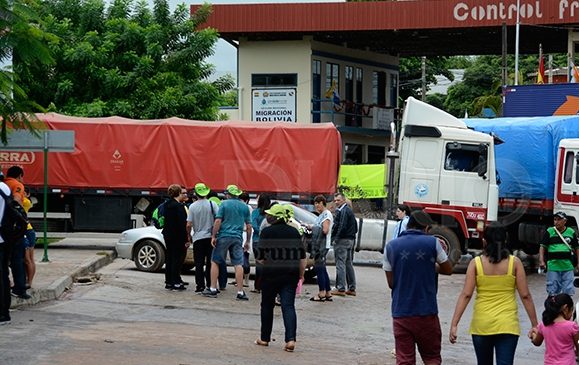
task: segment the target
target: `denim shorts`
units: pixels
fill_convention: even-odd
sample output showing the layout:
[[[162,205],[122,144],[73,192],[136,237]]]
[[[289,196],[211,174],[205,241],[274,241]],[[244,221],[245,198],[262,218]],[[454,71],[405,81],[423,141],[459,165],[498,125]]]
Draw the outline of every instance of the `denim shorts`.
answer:
[[[229,250],[231,264],[234,266],[243,265],[243,250],[242,243],[241,239],[232,237],[225,237],[217,239],[216,247],[213,250],[211,260],[216,263],[221,264],[226,262],[226,255]]]
[[[32,229],[28,229],[25,234],[24,239],[23,237],[24,248],[27,249],[32,249],[35,247],[36,243],[36,232]]]

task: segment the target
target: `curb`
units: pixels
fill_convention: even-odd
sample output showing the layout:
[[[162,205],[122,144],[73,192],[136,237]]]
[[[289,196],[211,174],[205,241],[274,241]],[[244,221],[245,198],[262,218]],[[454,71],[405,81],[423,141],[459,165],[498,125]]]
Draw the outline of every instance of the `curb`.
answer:
[[[88,259],[83,262],[70,273],[59,278],[53,282],[46,288],[32,289],[29,293],[31,298],[27,300],[13,297],[12,299],[11,308],[32,306],[41,302],[58,299],[62,294],[65,291],[69,289],[77,278],[96,271],[101,268],[111,263],[117,256],[116,251],[106,251],[95,257]]]

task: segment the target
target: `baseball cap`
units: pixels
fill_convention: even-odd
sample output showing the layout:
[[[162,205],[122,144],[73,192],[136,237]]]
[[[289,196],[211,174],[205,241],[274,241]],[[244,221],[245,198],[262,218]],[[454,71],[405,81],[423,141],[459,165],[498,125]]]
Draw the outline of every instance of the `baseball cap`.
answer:
[[[562,212],[563,211],[559,211],[554,214],[554,217],[567,220],[567,216],[566,213]]]
[[[210,190],[204,183],[197,183],[195,186],[195,192],[198,196],[203,197],[207,196],[209,194]]]
[[[225,192],[227,194],[229,194],[233,196],[238,196],[242,194],[242,190],[241,190],[235,185],[228,185]]]

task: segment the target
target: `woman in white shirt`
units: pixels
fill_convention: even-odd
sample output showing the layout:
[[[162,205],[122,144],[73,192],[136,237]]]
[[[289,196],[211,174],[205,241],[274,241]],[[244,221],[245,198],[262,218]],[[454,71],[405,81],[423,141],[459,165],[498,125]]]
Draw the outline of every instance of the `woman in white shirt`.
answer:
[[[319,292],[317,296],[310,298],[311,301],[321,302],[326,301],[332,301],[330,282],[328,273],[326,267],[326,256],[331,245],[331,234],[333,221],[333,217],[331,213],[326,207],[326,198],[322,195],[317,195],[314,199],[314,207],[319,214],[315,223],[312,228],[312,254],[315,260],[314,267],[316,271]]]
[[[400,234],[406,230],[407,223],[409,219],[409,217],[411,213],[410,209],[407,205],[403,204],[399,204],[395,213],[399,221],[396,226],[393,234],[392,239],[397,238]]]

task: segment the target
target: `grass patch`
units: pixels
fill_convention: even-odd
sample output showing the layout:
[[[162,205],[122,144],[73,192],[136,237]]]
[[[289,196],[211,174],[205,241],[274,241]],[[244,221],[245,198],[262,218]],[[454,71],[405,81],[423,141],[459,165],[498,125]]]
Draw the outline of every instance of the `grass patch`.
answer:
[[[61,237],[47,237],[47,241],[48,245],[52,244],[53,243],[59,242],[65,238]],[[43,246],[44,244],[44,238],[42,237],[38,237],[36,242],[36,246]]]

